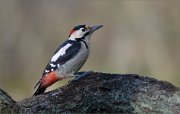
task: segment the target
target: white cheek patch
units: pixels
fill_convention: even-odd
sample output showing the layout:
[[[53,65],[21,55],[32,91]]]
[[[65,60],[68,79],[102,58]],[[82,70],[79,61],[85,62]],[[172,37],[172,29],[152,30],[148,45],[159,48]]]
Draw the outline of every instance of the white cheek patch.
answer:
[[[82,32],[81,29],[79,30],[74,32],[69,38],[69,39],[74,40],[76,39],[74,38],[82,38],[83,37],[85,33]]]
[[[53,62],[57,61],[58,58],[66,53],[66,51],[72,44],[67,43],[69,44],[66,45],[62,48],[52,57],[51,61]]]

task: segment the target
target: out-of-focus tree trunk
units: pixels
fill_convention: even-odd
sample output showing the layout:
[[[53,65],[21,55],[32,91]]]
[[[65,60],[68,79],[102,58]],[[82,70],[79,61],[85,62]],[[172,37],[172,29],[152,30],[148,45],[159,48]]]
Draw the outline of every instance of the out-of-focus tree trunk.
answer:
[[[67,112],[65,113],[74,112],[78,112],[76,113],[85,112],[89,113],[94,112],[107,112],[116,113],[114,112],[123,113],[170,113],[168,114],[176,113],[180,113],[180,89],[167,82],[162,81],[158,81],[152,78],[140,76],[132,74],[118,74],[96,73],[91,73],[90,75],[76,81],[74,81],[65,86],[47,93],[22,100],[17,102],[12,99],[7,93],[0,89],[0,112],[3,113],[43,113],[58,113]]]

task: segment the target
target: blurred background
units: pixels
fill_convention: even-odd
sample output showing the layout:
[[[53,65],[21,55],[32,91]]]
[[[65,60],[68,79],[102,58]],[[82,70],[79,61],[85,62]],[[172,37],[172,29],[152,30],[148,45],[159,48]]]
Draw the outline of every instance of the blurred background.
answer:
[[[105,26],[93,34],[91,41],[91,52],[90,57],[81,70],[91,70],[100,72],[119,73],[133,73],[167,81],[179,87],[180,87],[180,0],[114,0],[110,1],[106,0],[49,0],[0,0],[0,87],[6,91],[16,100],[20,100],[32,96],[34,90],[33,88],[40,78],[44,68],[58,46],[61,43],[67,38],[71,29],[75,26],[81,24],[86,24],[91,26],[101,24]],[[47,90],[51,90],[68,83],[66,79],[65,81],[58,82]]]

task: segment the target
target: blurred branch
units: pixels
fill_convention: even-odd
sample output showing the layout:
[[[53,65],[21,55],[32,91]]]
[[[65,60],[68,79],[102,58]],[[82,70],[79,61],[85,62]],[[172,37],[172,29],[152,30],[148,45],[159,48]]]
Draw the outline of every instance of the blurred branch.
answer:
[[[92,112],[101,112],[136,113],[180,113],[180,89],[167,82],[162,81],[158,81],[152,78],[140,76],[132,74],[118,74],[96,73],[92,73],[92,74],[79,80],[72,82],[65,86],[47,93],[22,100],[23,101],[16,102],[2,90],[0,90],[0,113],[9,113],[13,112],[20,113],[63,113],[74,112],[78,113],[87,112],[91,113]]]
[[[17,106],[15,101],[4,91],[1,89],[0,90],[0,113],[8,113],[13,112],[11,113],[15,112],[14,108],[18,109],[18,106]]]

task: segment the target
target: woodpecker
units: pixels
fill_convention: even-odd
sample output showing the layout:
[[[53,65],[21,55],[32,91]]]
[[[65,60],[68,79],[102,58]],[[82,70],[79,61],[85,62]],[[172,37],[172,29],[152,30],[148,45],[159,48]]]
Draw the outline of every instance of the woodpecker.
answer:
[[[54,83],[58,81],[66,78],[71,77],[77,76],[76,74],[85,63],[89,55],[90,38],[93,32],[97,30],[102,27],[102,25],[96,26],[91,27],[86,25],[78,25],[71,30],[69,36],[67,40],[59,46],[50,60],[44,70],[41,78],[34,88],[38,87],[37,88],[37,89],[34,94],[34,95],[38,95],[44,93],[47,87],[51,86]],[[78,78],[79,77],[86,76],[82,74],[77,77]]]

